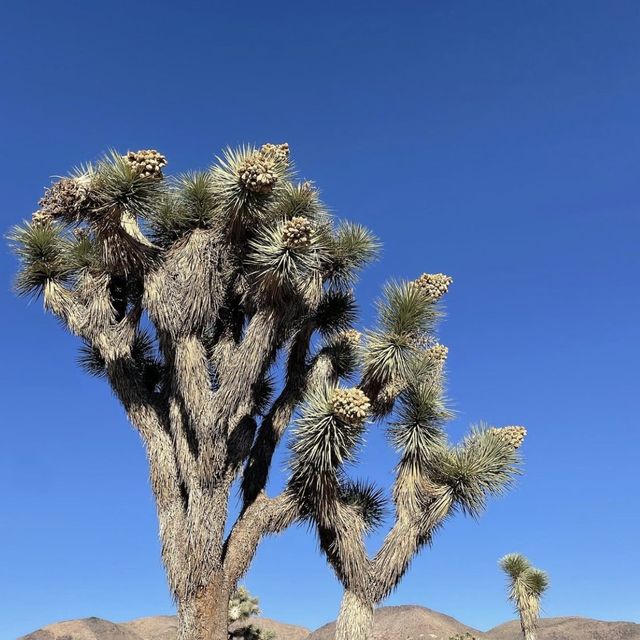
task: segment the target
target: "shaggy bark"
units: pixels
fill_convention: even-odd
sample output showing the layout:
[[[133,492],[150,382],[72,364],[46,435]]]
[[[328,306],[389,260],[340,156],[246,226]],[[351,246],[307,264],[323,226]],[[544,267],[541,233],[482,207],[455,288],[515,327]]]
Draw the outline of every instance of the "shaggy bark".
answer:
[[[374,602],[370,599],[349,590],[345,590],[343,597],[337,622],[335,640],[367,640],[372,633],[374,621]]]

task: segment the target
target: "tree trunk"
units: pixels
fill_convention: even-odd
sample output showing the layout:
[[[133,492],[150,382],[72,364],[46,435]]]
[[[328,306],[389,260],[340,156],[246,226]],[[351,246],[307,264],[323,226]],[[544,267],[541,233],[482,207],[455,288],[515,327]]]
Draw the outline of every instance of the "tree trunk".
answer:
[[[371,636],[374,618],[373,614],[374,608],[374,603],[364,598],[352,591],[346,590],[343,596],[339,616],[337,622],[335,640],[368,640]]]
[[[228,614],[230,595],[230,590],[224,576],[218,575],[213,577],[208,585],[200,589],[194,596],[184,599],[178,603],[178,620],[179,626],[177,640],[228,640]]]
[[[524,640],[536,640],[537,633],[535,627],[532,628],[532,625],[524,617],[521,612],[520,617],[521,629],[523,634]]]

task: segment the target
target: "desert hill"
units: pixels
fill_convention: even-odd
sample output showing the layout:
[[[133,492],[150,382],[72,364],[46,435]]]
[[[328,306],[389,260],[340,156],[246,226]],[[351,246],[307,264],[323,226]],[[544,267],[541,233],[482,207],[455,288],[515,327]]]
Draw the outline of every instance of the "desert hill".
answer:
[[[176,618],[172,616],[156,616],[137,619],[129,622],[115,623],[95,617],[69,621],[52,624],[20,638],[19,640],[175,640],[177,628]],[[257,617],[250,620],[253,624],[267,630],[275,632],[278,640],[305,640],[309,635],[309,630],[299,626],[291,625],[264,618]]]
[[[383,607],[376,610],[374,634],[371,640],[448,640],[451,636],[467,632],[480,637],[480,632],[459,622],[451,617],[420,606],[405,605],[407,606],[397,606]],[[322,627],[310,635],[308,640],[333,640],[335,633],[335,621]]]
[[[521,640],[520,626],[516,621],[507,622],[484,633],[467,626],[451,617],[423,607],[408,605],[404,606],[382,607],[376,611],[374,635],[372,640],[447,640],[451,636],[468,632],[480,640]],[[89,618],[51,624],[18,640],[176,640],[176,619],[171,615],[142,618],[124,623],[115,623],[97,618]],[[628,622],[608,622],[578,617],[542,618],[537,640],[640,640],[640,624]],[[334,640],[335,623],[330,623],[311,633],[303,627],[286,624],[265,618],[254,618],[254,624],[275,632],[278,640]]]
[[[538,633],[538,640],[640,640],[640,625],[629,622],[610,622],[578,617],[562,617],[558,618],[541,618]],[[498,626],[487,633],[491,640],[515,640],[521,638],[519,622],[511,621]]]

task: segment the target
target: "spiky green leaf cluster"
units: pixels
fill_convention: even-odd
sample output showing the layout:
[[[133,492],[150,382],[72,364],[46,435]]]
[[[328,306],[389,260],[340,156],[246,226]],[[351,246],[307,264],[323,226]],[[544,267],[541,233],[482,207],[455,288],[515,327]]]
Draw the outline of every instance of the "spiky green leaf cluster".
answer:
[[[257,295],[274,300],[293,295],[304,295],[311,288],[320,289],[320,279],[324,248],[321,235],[313,234],[309,247],[289,248],[283,240],[283,229],[285,222],[280,222],[272,225],[264,225],[248,243],[248,254],[246,261],[250,281]]]
[[[15,288],[19,295],[40,295],[48,280],[64,281],[71,275],[72,267],[67,259],[70,247],[69,239],[64,236],[64,227],[52,221],[42,223],[28,222],[13,228],[9,235],[9,240],[20,262],[21,268],[16,279]]]
[[[162,378],[162,363],[156,353],[152,336],[148,332],[140,330],[136,334],[131,351],[131,360],[134,366],[133,371],[147,388],[154,390]],[[103,377],[107,375],[106,364],[98,349],[86,343],[81,346],[78,358],[78,362],[83,369],[92,376]]]
[[[341,333],[337,333],[327,338],[319,351],[317,357],[328,357],[337,378],[349,378],[354,374],[360,365],[361,361],[361,352],[359,346],[355,344]]]
[[[373,261],[379,253],[380,243],[370,230],[359,224],[348,222],[343,222],[337,228],[330,244],[331,259],[327,275],[329,283],[333,286],[341,288],[347,288],[353,285],[357,279],[358,272],[367,264]]]
[[[340,498],[343,504],[350,506],[362,520],[366,531],[373,531],[383,522],[386,510],[386,501],[383,490],[370,483],[362,481],[346,481],[341,485],[340,492]]]
[[[288,220],[295,217],[301,216],[309,219],[317,223],[322,223],[328,221],[330,217],[326,208],[320,199],[318,191],[310,182],[295,183],[291,182],[285,182],[282,187],[281,191],[278,198],[273,204],[270,210],[270,216],[274,219],[279,219]]]
[[[429,475],[436,483],[449,487],[457,507],[465,513],[477,518],[484,510],[488,496],[500,494],[508,489],[519,472],[519,457],[515,449],[507,444],[498,436],[486,427],[473,430],[459,446],[444,446],[435,450],[429,457]]]
[[[352,460],[363,433],[363,425],[340,420],[334,413],[332,399],[335,387],[328,385],[322,385],[309,391],[296,423],[292,448],[295,468],[304,474],[327,471],[336,471],[346,462]]]
[[[436,304],[423,295],[421,291],[411,283],[405,282],[391,282],[385,286],[382,299],[378,303],[379,324],[383,330],[391,334],[406,335],[432,334],[441,315]]]
[[[365,424],[345,422],[335,415],[333,407],[333,395],[335,387],[328,385],[321,385],[308,391],[292,436],[290,465],[291,473],[290,485],[305,511],[311,510],[323,517],[327,515],[326,507],[333,501],[337,499],[340,493],[340,480],[344,464],[353,460],[362,439]]]
[[[356,320],[358,315],[358,310],[356,301],[352,291],[338,290],[330,290],[324,292],[316,309],[314,315],[314,324],[317,329],[322,335],[327,336],[350,329]]]
[[[210,172],[199,171],[186,173],[171,181],[156,208],[147,215],[146,221],[155,242],[161,246],[167,246],[191,230],[197,228],[210,226],[214,221],[218,212],[218,200],[213,185],[213,180]]]
[[[112,150],[97,162],[90,178],[91,189],[96,201],[93,212],[94,216],[108,215],[113,211],[125,210],[135,216],[140,216],[144,218],[152,214],[162,198],[164,189],[163,182],[159,180],[151,180],[139,174],[127,160],[117,152]]]
[[[395,408],[395,418],[389,428],[389,435],[395,447],[406,458],[415,460],[417,464],[425,464],[434,448],[441,447],[446,440],[444,425],[451,416],[443,397],[441,386],[433,380],[411,376],[407,387],[400,393]]]
[[[259,153],[259,149],[251,146],[243,146],[236,149],[228,148],[224,150],[222,157],[218,157],[216,163],[211,170],[212,185],[217,197],[221,214],[226,218],[227,225],[234,230],[239,226],[251,225],[264,220],[271,216],[272,209],[285,193],[286,183],[290,181],[291,175],[291,169],[288,164],[281,162],[276,163],[273,167],[277,180],[272,191],[268,193],[258,193],[248,190],[241,181],[239,171],[243,164]]]

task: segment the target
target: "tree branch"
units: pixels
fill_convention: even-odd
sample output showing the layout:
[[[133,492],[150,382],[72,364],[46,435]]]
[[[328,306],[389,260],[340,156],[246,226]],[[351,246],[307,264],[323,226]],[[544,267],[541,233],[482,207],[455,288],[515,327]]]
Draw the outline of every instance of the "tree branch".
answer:
[[[224,546],[224,570],[231,584],[235,585],[245,573],[254,556],[260,540],[266,535],[281,532],[299,519],[300,515],[297,505],[288,492],[284,492],[275,498],[269,499],[263,491],[259,493],[249,507],[242,512],[228,536]]]

